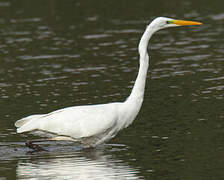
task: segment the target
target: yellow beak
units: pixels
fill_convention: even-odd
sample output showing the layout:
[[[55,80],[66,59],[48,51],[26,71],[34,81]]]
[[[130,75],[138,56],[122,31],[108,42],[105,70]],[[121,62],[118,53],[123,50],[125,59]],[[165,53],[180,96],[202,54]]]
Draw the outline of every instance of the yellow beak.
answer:
[[[203,23],[200,22],[192,21],[178,20],[172,20],[171,23],[182,26],[189,25],[200,25]]]

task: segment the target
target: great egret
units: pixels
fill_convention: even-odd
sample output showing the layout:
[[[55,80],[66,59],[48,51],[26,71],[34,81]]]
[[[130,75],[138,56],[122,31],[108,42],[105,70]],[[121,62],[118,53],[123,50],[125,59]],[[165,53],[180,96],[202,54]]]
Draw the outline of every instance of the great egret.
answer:
[[[34,131],[40,131],[54,134],[55,136],[44,140],[57,140],[80,141],[84,146],[90,147],[94,147],[114,137],[120,130],[129,126],[133,121],[137,115],[141,107],[143,101],[145,85],[149,61],[149,57],[147,51],[148,42],[152,35],[157,31],[164,28],[188,25],[200,25],[200,22],[179,20],[163,17],[158,17],[151,22],[147,27],[139,43],[138,49],[140,56],[140,65],[138,75],[130,95],[124,102],[115,102],[106,104],[88,105],[69,107],[46,114],[34,115],[29,116],[17,121],[15,125],[17,128],[17,133],[20,133]],[[40,149],[37,145],[31,144],[34,142],[40,142],[35,140],[25,144],[34,149]]]

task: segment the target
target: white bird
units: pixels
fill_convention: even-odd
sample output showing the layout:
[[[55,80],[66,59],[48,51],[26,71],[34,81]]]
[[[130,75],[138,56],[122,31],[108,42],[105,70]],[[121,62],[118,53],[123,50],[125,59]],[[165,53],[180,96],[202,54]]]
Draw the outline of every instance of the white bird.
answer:
[[[70,107],[54,111],[48,114],[32,115],[16,121],[15,125],[17,128],[17,133],[40,131],[50,133],[56,135],[53,137],[45,140],[59,140],[80,141],[84,146],[90,147],[94,147],[111,139],[121,130],[129,126],[136,117],[142,105],[144,97],[145,84],[149,62],[149,57],[147,51],[148,43],[152,35],[159,30],[164,28],[188,25],[200,25],[200,22],[190,21],[176,20],[164,17],[158,17],[151,22],[147,27],[139,43],[138,49],[140,57],[139,61],[140,65],[138,75],[130,95],[124,102],[115,102],[106,104],[90,105],[86,105]],[[38,149],[31,142],[40,142],[35,140],[26,144],[29,148]]]

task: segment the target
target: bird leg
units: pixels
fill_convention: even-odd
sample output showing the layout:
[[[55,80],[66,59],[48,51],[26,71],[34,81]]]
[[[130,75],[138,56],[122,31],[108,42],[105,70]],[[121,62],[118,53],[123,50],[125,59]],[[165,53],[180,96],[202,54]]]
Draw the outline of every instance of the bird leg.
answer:
[[[27,147],[28,147],[34,150],[35,151],[46,151],[45,149],[40,146],[36,144],[32,144],[38,142],[53,141],[77,141],[74,139],[69,137],[63,136],[57,136],[55,137],[44,139],[38,139],[30,141],[28,141],[25,143]]]
[[[70,137],[64,136],[55,136],[57,137],[53,137],[46,140],[51,141],[76,141],[74,142],[78,141]]]
[[[32,143],[38,142],[42,142],[45,140],[39,141],[41,140],[35,140],[31,141],[28,141],[24,144],[31,149],[33,149],[35,151],[47,151],[45,149],[40,146],[36,144],[34,144]]]

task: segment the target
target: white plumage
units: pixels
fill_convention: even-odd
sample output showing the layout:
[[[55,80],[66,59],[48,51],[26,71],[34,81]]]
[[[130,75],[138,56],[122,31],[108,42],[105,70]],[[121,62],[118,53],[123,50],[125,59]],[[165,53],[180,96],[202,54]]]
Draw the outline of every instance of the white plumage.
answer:
[[[95,146],[111,139],[122,129],[128,127],[136,117],[141,107],[143,101],[145,85],[149,61],[149,57],[147,51],[148,41],[154,33],[160,29],[181,25],[198,25],[202,23],[189,21],[175,20],[169,18],[159,17],[154,20],[146,29],[139,43],[140,65],[138,75],[131,93],[125,102],[120,102],[104,104],[69,107],[52,112],[48,114],[34,115],[29,116],[17,121],[15,124],[18,133],[34,131],[41,131],[51,133],[58,136],[63,137],[68,140],[80,141],[82,143],[86,146]],[[56,141],[64,138],[55,138]]]

